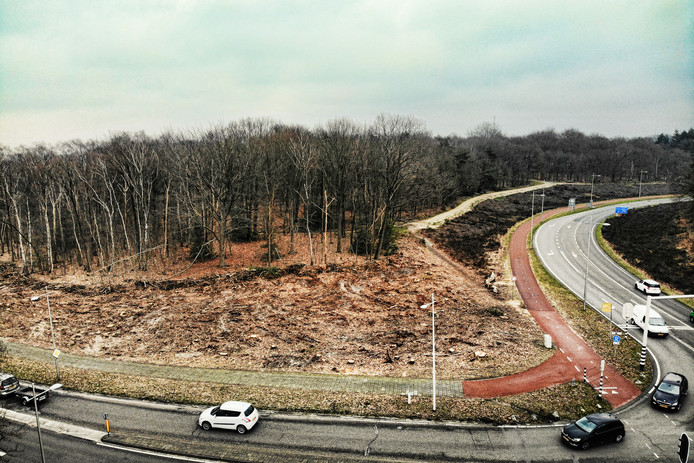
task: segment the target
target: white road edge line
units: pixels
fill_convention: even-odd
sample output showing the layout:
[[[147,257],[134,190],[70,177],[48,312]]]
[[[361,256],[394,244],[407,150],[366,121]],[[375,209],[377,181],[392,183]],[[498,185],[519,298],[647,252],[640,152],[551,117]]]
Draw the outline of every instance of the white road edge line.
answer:
[[[109,443],[97,442],[97,445],[101,446],[143,455],[156,456],[164,458],[199,463],[218,463],[223,460],[216,460],[200,459],[187,456],[164,453],[153,451],[129,447]]]
[[[42,430],[47,430],[62,434],[66,434],[75,437],[95,442],[99,442],[108,433],[83,427],[38,417]],[[0,408],[0,415],[9,420],[33,427],[36,427],[36,419],[34,414],[25,414],[2,408]]]

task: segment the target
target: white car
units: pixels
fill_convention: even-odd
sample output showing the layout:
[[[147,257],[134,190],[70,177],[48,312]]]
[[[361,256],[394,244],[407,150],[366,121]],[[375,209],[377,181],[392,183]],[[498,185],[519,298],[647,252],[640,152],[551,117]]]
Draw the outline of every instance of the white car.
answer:
[[[259,421],[259,414],[256,408],[248,402],[228,401],[220,405],[208,408],[201,413],[198,420],[198,424],[206,431],[215,428],[236,430],[238,433],[242,434],[251,429]]]
[[[635,289],[636,289],[648,295],[656,295],[656,296],[661,294],[661,288],[659,283],[653,280],[649,279],[640,280],[635,283]]]

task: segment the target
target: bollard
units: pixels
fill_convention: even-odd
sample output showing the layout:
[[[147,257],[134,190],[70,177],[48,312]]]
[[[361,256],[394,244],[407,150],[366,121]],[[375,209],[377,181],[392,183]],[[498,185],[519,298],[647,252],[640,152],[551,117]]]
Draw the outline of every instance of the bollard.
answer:
[[[601,373],[600,381],[599,386],[599,397],[602,398],[603,392],[603,374]]]
[[[547,334],[545,334],[544,337],[544,347],[550,349],[552,348],[552,339],[551,335]]]
[[[640,371],[644,371],[645,367],[646,357],[646,348],[647,347],[643,346],[641,351],[640,358],[640,362],[639,367]]]
[[[587,383],[587,371],[586,367],[584,367],[583,372],[583,382],[586,383]]]

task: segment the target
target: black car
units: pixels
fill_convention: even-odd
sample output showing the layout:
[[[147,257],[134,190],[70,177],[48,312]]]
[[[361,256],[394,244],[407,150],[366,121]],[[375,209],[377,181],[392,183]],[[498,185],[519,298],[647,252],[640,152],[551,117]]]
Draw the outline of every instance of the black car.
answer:
[[[680,410],[682,402],[687,393],[688,387],[688,382],[686,377],[678,373],[670,372],[663,377],[658,386],[653,393],[651,399],[651,404],[656,407],[672,410]]]
[[[610,442],[622,442],[625,435],[625,429],[623,423],[617,418],[611,414],[607,413],[599,413],[585,416],[574,422],[564,427],[561,434],[561,438],[563,442],[573,447],[578,447],[582,449],[586,449],[594,445]]]

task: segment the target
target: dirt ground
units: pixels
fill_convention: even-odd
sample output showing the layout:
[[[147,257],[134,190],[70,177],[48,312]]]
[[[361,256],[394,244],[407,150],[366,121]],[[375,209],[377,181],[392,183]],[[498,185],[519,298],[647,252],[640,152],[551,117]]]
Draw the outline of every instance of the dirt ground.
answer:
[[[436,303],[437,375],[442,378],[468,379],[493,377],[525,370],[544,361],[551,353],[542,346],[542,333],[526,311],[487,290],[476,269],[451,266],[425,248],[421,239],[408,234],[401,242],[397,254],[374,261],[344,253],[327,252],[325,262],[320,237],[315,242],[317,264],[311,268],[307,242],[298,243],[297,252],[274,262],[275,272],[261,272],[262,243],[233,244],[226,269],[218,268],[216,260],[191,266],[187,259],[154,259],[147,275],[122,266],[110,275],[90,275],[62,268],[51,275],[20,276],[7,265],[0,276],[0,324],[4,339],[47,348],[52,345],[46,298],[31,302],[31,297],[48,293],[57,346],[63,352],[150,363],[234,369],[390,376],[428,377],[431,370],[431,309],[419,307],[430,302],[433,293]],[[284,237],[278,248],[289,249],[288,237]]]

